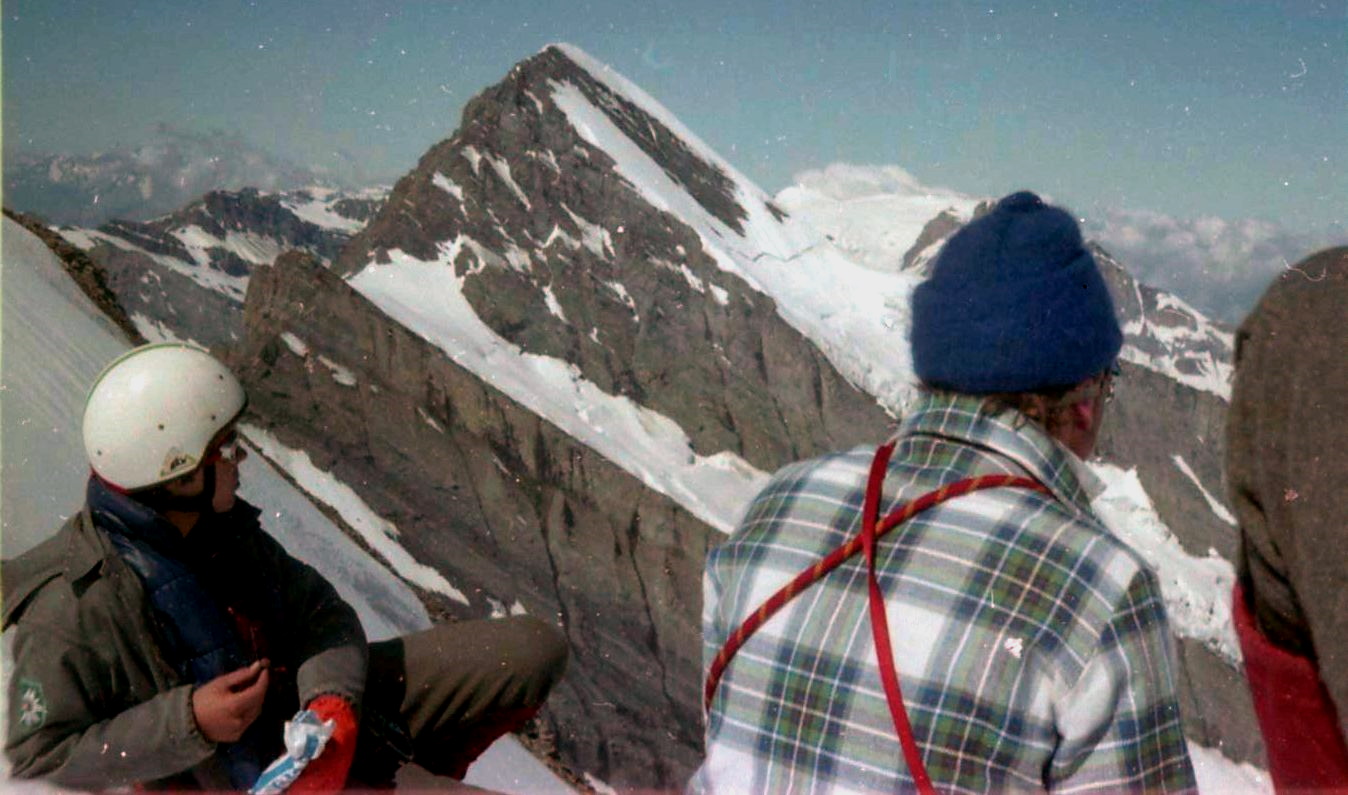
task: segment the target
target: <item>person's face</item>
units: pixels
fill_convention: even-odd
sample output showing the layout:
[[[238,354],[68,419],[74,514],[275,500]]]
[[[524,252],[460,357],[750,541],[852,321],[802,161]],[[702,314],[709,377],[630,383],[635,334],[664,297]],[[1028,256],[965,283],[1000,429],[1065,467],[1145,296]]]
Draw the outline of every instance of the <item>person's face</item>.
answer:
[[[239,484],[238,468],[240,463],[247,455],[235,428],[231,426],[221,431],[208,447],[202,463],[189,477],[168,486],[173,493],[189,496],[199,495],[205,487],[205,472],[208,467],[215,466],[214,492],[212,496],[212,509],[218,513],[225,513],[232,509],[237,499],[237,491]]]
[[[1078,454],[1083,460],[1090,457],[1094,452],[1102,426],[1107,404],[1112,393],[1112,376],[1106,375],[1102,382],[1102,387],[1093,400],[1093,410],[1090,423],[1083,434],[1083,441],[1086,447],[1085,451]]]
[[[218,513],[224,513],[232,509],[236,501],[239,484],[239,465],[247,454],[235,428],[231,426],[225,430],[203,459],[205,463],[216,466],[215,489],[212,499],[212,507]]]

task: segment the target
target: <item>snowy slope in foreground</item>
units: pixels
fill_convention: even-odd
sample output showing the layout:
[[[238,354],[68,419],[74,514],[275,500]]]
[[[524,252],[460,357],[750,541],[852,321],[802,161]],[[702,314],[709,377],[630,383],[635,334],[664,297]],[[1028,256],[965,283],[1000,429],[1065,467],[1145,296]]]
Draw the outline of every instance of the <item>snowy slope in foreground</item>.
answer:
[[[80,505],[87,473],[76,418],[81,417],[86,388],[104,365],[127,347],[118,329],[81,292],[43,241],[6,217],[0,235],[4,242],[0,261],[0,388],[0,451],[0,523],[4,557],[10,557],[30,548]]]
[[[3,222],[3,253],[0,257],[0,284],[3,288],[3,357],[0,361],[3,428],[3,555],[10,558],[42,540],[80,503],[87,472],[77,429],[87,388],[106,362],[128,347],[117,331],[73,284],[58,261],[38,238],[7,218]],[[339,531],[310,501],[257,454],[246,459],[241,470],[242,495],[263,510],[262,523],[293,554],[317,568],[356,609],[371,639],[382,639],[430,625],[428,616],[410,587]],[[570,790],[512,738],[504,738],[470,769],[467,781],[478,786],[524,794]],[[50,793],[57,789],[45,784],[21,784],[8,780],[9,761],[0,754],[0,790]],[[12,633],[5,633],[4,657],[7,661]],[[0,731],[8,710],[0,702]]]

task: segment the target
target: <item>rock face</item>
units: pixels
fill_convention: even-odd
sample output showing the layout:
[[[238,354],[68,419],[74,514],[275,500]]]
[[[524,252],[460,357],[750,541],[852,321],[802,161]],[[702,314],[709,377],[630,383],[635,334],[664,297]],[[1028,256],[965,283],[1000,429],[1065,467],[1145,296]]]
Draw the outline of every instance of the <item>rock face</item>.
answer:
[[[876,402],[843,379],[817,349],[779,317],[771,300],[720,268],[685,221],[654,206],[615,170],[612,158],[581,136],[554,102],[554,85],[572,85],[697,201],[703,210],[735,231],[747,216],[724,172],[701,158],[664,124],[592,76],[556,48],[550,48],[514,68],[506,79],[469,102],[459,132],[430,150],[395,187],[384,210],[339,256],[335,268],[348,276],[398,250],[425,261],[455,249],[454,270],[474,311],[495,333],[524,350],[573,363],[586,380],[675,420],[701,455],[731,450],[761,469],[772,470],[792,460],[878,438],[889,420]]]
[[[63,228],[61,234],[83,248],[107,275],[109,285],[135,320],[141,333],[150,338],[186,338],[214,348],[234,344],[242,337],[242,304],[250,273],[256,265],[270,264],[283,250],[304,249],[329,262],[383,200],[379,191],[354,196],[321,188],[270,194],[250,188],[236,191],[215,191],[172,213],[150,221],[112,220],[94,230]]]
[[[572,650],[571,668],[545,711],[563,761],[616,785],[677,787],[697,763],[700,746],[700,571],[705,551],[721,535],[675,504],[446,358],[441,351],[392,321],[310,256],[293,253],[253,273],[246,309],[248,335],[236,358],[257,416],[287,445],[308,450],[316,465],[357,488],[372,508],[400,528],[402,542],[420,560],[448,574],[468,594],[473,606],[441,605],[453,617],[486,615],[493,604],[518,600],[527,611],[563,626]],[[280,339],[284,333],[304,340],[303,357]],[[355,377],[335,379],[332,363]]]
[[[419,560],[470,586],[471,608],[448,608],[456,615],[484,613],[491,604],[519,599],[530,612],[558,620],[572,642],[572,669],[547,709],[563,760],[616,786],[680,788],[700,759],[701,568],[706,549],[721,535],[637,478],[528,411],[374,308],[339,279],[396,254],[432,260],[450,251],[443,278],[457,278],[473,311],[497,336],[529,353],[560,359],[602,390],[674,419],[700,456],[731,451],[765,471],[799,458],[882,438],[892,420],[873,398],[852,386],[809,341],[782,319],[771,299],[719,266],[684,219],[655,207],[616,171],[609,155],[580,136],[552,99],[554,82],[570,83],[646,151],[719,222],[734,230],[747,214],[727,177],[665,125],[600,82],[557,50],[548,49],[468,104],[460,131],[428,152],[393,189],[384,208],[339,256],[332,274],[310,260],[288,255],[251,275],[241,358],[255,409],[287,442],[307,450],[401,529],[403,541]],[[354,374],[355,387],[334,381],[315,358],[322,355]],[[304,340],[307,358],[279,341],[285,332]]]
[[[1238,539],[1236,528],[1219,518],[1208,505],[1202,489],[1217,499],[1224,500],[1222,473],[1226,403],[1212,393],[1188,387],[1150,369],[1124,361],[1096,452],[1105,460],[1136,471],[1157,512],[1189,554],[1200,558],[1214,553],[1233,561]],[[1265,765],[1264,748],[1243,674],[1237,667],[1200,643],[1182,638],[1179,644],[1180,684],[1186,736],[1207,747],[1217,748],[1236,761]],[[1176,459],[1187,465],[1197,483],[1183,470]]]

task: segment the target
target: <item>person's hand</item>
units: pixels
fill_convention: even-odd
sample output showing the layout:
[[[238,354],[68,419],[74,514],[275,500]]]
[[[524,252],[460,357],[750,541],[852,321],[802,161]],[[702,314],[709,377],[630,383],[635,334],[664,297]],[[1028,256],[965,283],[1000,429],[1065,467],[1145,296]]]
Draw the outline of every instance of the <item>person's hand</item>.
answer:
[[[212,742],[236,742],[261,713],[268,687],[268,661],[260,660],[250,665],[221,675],[197,687],[192,695],[193,715],[202,734]]]

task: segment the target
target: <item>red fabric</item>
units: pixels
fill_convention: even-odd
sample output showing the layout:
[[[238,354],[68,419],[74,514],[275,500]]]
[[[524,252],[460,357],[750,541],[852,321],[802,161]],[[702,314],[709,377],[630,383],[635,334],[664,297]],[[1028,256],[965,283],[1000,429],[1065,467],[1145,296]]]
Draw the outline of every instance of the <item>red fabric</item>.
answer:
[[[490,714],[483,720],[465,731],[461,736],[455,748],[444,753],[434,761],[417,759],[418,763],[437,774],[462,781],[470,765],[499,738],[507,733],[520,729],[539,711],[539,707],[524,707],[511,710],[499,710]]]
[[[271,659],[270,646],[267,642],[265,628],[261,622],[252,619],[233,606],[228,606],[226,611],[232,619],[245,656],[251,660]],[[281,670],[279,665],[274,670]]]
[[[1241,587],[1237,583],[1233,597],[1233,620],[1243,653],[1247,678],[1257,716],[1267,749],[1270,774],[1277,792],[1334,791],[1348,792],[1348,749],[1341,734],[1336,710],[1320,679],[1316,662],[1273,645],[1257,628]]]
[[[961,480],[925,494],[892,510],[883,520],[878,520],[880,491],[896,441],[891,441],[877,448],[869,473],[863,505],[862,532],[835,549],[819,562],[805,569],[770,597],[733,632],[711,663],[704,686],[704,713],[710,713],[722,675],[744,642],[786,603],[860,550],[864,551],[868,569],[868,602],[879,671],[890,712],[903,753],[920,795],[932,795],[934,790],[915,739],[903,701],[893,656],[884,601],[875,570],[875,544],[877,539],[914,516],[949,499],[987,488],[1011,487],[1031,489],[1052,495],[1049,489],[1032,478],[1008,475],[987,475]]]
[[[886,473],[887,464],[894,447],[892,442],[879,448],[873,460],[863,504],[863,526],[861,535],[868,569],[868,602],[879,671],[890,711],[907,765],[920,795],[934,795],[933,786],[914,736],[904,703],[891,645],[884,598],[878,582],[876,571],[875,548],[880,493]]]
[[[336,726],[322,753],[307,765],[299,777],[289,788],[288,792],[333,792],[341,790],[345,785],[354,757],[358,728],[356,716],[350,704],[343,698],[333,695],[322,695],[310,701],[306,708],[312,711],[323,721],[332,720]]]

